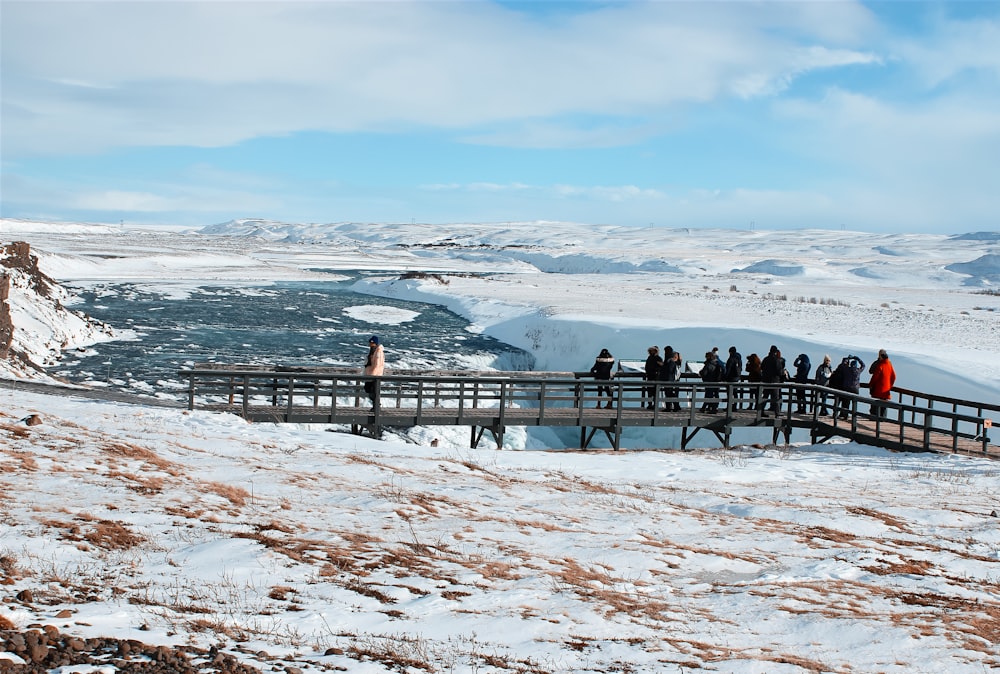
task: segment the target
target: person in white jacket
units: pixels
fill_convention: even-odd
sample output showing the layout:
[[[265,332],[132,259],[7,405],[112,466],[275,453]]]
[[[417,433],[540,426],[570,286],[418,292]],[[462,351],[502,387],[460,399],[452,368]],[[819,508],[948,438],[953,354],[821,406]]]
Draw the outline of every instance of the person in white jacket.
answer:
[[[363,374],[367,376],[381,376],[384,371],[384,350],[377,335],[371,335],[369,342],[369,351],[364,369]],[[364,382],[364,388],[370,400],[374,403],[379,383],[375,380],[370,380]]]

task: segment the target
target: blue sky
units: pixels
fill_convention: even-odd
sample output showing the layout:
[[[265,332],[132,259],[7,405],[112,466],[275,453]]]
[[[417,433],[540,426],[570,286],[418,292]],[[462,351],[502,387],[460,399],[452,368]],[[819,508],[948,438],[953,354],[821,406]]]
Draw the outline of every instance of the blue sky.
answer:
[[[0,213],[4,217],[198,226],[250,216],[298,223],[355,221],[451,223],[556,220],[636,226],[784,229],[814,228],[945,233],[1000,229],[1000,2],[593,2],[379,1],[150,1],[0,0],[2,95]]]

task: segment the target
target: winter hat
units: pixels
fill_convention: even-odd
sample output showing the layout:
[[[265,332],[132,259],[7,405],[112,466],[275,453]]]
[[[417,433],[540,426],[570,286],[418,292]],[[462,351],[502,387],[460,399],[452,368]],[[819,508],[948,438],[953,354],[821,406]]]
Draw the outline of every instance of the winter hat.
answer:
[[[369,340],[369,343],[373,343],[377,345],[379,344],[379,337],[376,335],[372,335]]]

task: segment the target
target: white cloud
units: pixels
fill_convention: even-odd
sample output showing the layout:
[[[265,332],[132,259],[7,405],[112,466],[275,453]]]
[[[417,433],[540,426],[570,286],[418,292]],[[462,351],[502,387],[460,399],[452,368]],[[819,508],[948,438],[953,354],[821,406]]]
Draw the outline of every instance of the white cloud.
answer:
[[[927,87],[937,87],[965,73],[980,74],[995,92],[1000,82],[1000,19],[955,20],[939,17],[934,31],[918,40],[907,37],[899,37],[894,40],[892,49],[896,56],[911,66]]]
[[[570,18],[546,23],[489,3],[411,2],[377,3],[319,2],[99,2],[63,3],[55,13],[48,3],[5,2],[3,29],[5,154],[100,150],[111,146],[172,145],[219,146],[262,135],[280,135],[306,129],[341,131],[403,128],[416,124],[459,129],[572,115],[657,117],[675,104],[774,93],[803,71],[872,60],[871,54],[838,43],[871,22],[866,10],[852,3],[796,3],[779,12],[770,6],[657,3],[593,6]],[[568,130],[560,140],[554,124],[521,127],[528,136],[551,138],[547,145],[626,143],[629,129]]]
[[[186,211],[203,213],[256,212],[273,209],[280,206],[280,199],[250,192],[230,191],[214,188],[179,192],[166,186],[163,193],[120,190],[92,191],[83,190],[72,196],[68,203],[70,207],[87,211],[118,213],[165,213]]]
[[[89,193],[78,195],[73,206],[87,210],[99,210],[145,212],[155,212],[175,209],[180,204],[175,200],[168,199],[154,194],[139,192],[115,191],[104,191],[106,192]]]
[[[1000,159],[1000,96],[973,98],[959,96],[929,101],[917,106],[906,103],[892,103],[863,95],[832,88],[821,102],[797,101],[779,105],[780,114],[793,123],[804,122],[796,133],[804,151],[810,151],[814,156],[843,163],[856,175],[869,179],[877,178],[879,185],[913,185],[933,192],[937,189],[992,189]]]

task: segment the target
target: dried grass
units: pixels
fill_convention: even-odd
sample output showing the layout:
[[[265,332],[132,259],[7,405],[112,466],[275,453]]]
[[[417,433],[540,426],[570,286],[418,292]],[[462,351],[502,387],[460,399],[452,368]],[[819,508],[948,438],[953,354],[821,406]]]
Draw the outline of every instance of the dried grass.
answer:
[[[7,437],[15,439],[25,439],[31,437],[31,432],[27,426],[18,424],[2,423],[0,425],[0,429]]]
[[[147,448],[131,443],[119,441],[103,441],[100,446],[100,450],[112,456],[117,457],[144,462],[161,470],[169,472],[176,471],[174,474],[183,474],[172,463],[161,458],[152,451]]]
[[[250,497],[249,491],[241,487],[224,483],[211,481],[201,483],[202,488],[206,491],[213,493],[227,500],[233,505],[239,507],[245,506]]]
[[[84,539],[92,544],[104,549],[113,550],[126,550],[138,546],[145,542],[145,538],[130,531],[126,525],[120,522],[108,520],[101,520],[94,525],[92,530],[84,534]]]
[[[23,451],[11,451],[7,453],[14,461],[8,464],[0,464],[0,472],[16,473],[37,471],[39,467],[34,455],[32,453]]]
[[[909,528],[905,522],[888,514],[863,507],[850,507],[846,509],[848,513],[870,517],[881,521],[890,527],[895,528],[903,532],[909,532]]]
[[[162,477],[120,472],[116,470],[109,470],[108,477],[124,481],[126,488],[140,494],[150,496],[158,494],[162,492],[167,480]]]

